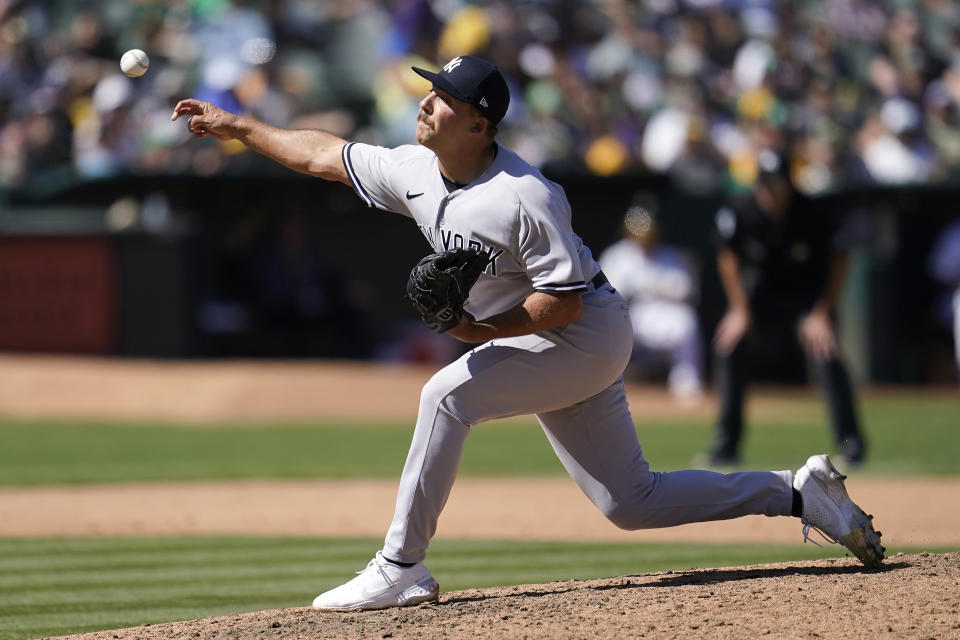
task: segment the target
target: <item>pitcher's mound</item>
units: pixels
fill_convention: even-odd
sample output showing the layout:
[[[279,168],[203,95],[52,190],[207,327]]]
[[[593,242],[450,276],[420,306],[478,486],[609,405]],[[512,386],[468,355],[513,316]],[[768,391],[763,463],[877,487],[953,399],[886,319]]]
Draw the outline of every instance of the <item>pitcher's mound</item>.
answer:
[[[198,640],[247,638],[288,640],[365,638],[445,638],[471,640],[479,638],[611,638],[818,638],[960,638],[960,553],[926,554],[889,557],[883,569],[867,570],[850,558],[730,568],[663,572],[614,578],[441,593],[440,602],[402,609],[353,613],[321,613],[308,608],[285,609],[71,636],[71,640]]]

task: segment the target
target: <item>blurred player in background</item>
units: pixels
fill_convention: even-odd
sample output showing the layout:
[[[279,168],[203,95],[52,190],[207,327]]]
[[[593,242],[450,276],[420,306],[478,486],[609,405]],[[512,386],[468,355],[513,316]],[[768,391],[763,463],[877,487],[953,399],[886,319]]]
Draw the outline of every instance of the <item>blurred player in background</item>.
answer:
[[[758,153],[759,176],[749,196],[733,199],[715,216],[719,274],[729,305],[716,330],[713,343],[717,358],[716,384],[720,403],[715,438],[708,458],[713,466],[738,465],[744,424],[743,406],[747,384],[748,351],[760,328],[776,328],[799,339],[809,363],[816,369],[828,407],[829,417],[840,452],[850,465],[863,462],[865,451],[851,384],[839,350],[833,317],[846,275],[848,263],[845,231],[839,221],[812,213],[798,215],[795,194],[784,159],[768,149]],[[779,350],[778,344],[763,344],[766,350]]]
[[[671,393],[682,402],[696,402],[702,395],[702,339],[695,304],[698,297],[698,283],[693,261],[683,250],[660,242],[657,203],[651,199],[644,199],[642,204],[636,204],[627,209],[622,228],[623,238],[609,247],[601,254],[599,261],[608,278],[629,304],[634,340],[632,367],[641,376],[659,371],[665,364],[668,368],[667,381]]]
[[[948,289],[941,297],[943,304],[939,305],[941,311],[940,315],[947,322],[952,322],[952,327],[954,339],[954,353],[958,378],[960,380],[960,219],[949,224],[942,230],[935,243],[930,255],[928,267],[931,275]]]

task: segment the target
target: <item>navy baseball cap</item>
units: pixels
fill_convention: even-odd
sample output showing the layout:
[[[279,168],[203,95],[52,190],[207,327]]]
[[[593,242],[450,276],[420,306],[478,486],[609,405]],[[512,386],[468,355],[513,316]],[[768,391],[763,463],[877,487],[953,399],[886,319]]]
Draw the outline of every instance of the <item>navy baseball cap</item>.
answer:
[[[416,67],[411,67],[416,73],[456,98],[473,105],[485,117],[495,125],[500,122],[508,109],[510,98],[506,82],[497,67],[482,59],[472,56],[458,56],[443,66],[438,74]]]

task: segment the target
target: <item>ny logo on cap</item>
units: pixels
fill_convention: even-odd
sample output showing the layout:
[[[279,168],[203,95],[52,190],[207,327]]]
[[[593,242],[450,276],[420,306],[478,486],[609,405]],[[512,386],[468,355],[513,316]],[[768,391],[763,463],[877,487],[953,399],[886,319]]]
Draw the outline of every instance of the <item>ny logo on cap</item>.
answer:
[[[462,62],[462,57],[456,57],[449,62],[443,66],[443,70],[450,73],[458,67]]]

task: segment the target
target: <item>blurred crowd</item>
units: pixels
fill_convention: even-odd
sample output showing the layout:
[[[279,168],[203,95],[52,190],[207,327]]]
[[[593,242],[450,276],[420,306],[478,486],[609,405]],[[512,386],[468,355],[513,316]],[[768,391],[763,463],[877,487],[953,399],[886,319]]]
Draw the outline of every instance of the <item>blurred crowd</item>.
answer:
[[[788,157],[795,184],[809,195],[861,184],[925,184],[946,181],[960,166],[960,5],[953,0],[516,0],[275,0],[109,0],[67,2],[0,0],[0,185],[17,186],[34,181],[66,181],[123,174],[241,174],[267,166],[235,144],[187,144],[185,127],[170,124],[170,109],[180,97],[199,97],[284,127],[320,127],[346,137],[387,145],[411,142],[417,102],[429,87],[408,68],[413,64],[435,68],[457,54],[476,54],[493,60],[507,75],[513,98],[500,138],[532,163],[556,173],[620,174],[667,173],[679,187],[697,192],[747,188],[756,176],[758,150],[774,148]],[[119,57],[129,48],[142,48],[151,57],[150,71],[140,79],[127,78],[119,71]]]

